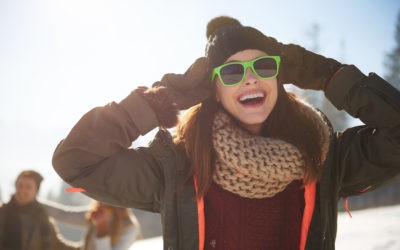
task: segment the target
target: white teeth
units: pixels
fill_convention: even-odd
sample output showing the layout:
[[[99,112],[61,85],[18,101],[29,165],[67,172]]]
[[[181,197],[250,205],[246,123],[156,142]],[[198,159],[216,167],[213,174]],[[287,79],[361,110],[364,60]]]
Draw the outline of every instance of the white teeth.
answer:
[[[263,98],[264,96],[264,94],[259,92],[260,93],[256,93],[245,95],[240,97],[240,101],[245,101],[249,99],[259,98]]]

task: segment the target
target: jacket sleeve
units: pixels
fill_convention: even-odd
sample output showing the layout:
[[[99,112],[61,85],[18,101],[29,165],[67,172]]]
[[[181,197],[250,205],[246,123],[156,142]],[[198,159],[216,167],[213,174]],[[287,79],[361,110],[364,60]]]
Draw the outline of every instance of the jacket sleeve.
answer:
[[[68,206],[55,202],[47,200],[41,200],[40,203],[45,209],[48,215],[53,218],[58,222],[81,228],[86,228],[88,224],[85,218],[86,214],[90,208],[90,206]]]
[[[83,243],[80,241],[75,242],[75,241],[68,240],[65,238],[63,236],[58,230],[58,229],[55,223],[52,219],[49,219],[49,220],[51,231],[50,249],[67,250],[81,250],[82,248]]]
[[[163,184],[162,174],[159,165],[150,148],[140,148],[134,149],[130,148],[133,141],[140,135],[144,135],[158,125],[157,119],[154,112],[142,96],[134,91],[118,104],[114,102],[102,107],[95,108],[84,115],[73,128],[66,138],[60,142],[54,153],[52,161],[55,170],[63,180],[75,187],[80,187],[86,190],[85,194],[97,200],[115,205],[156,211],[159,205]]]
[[[399,91],[377,75],[372,73],[366,76],[354,66],[350,65],[343,68],[335,75],[326,89],[325,94],[330,101],[340,110],[344,110],[354,117],[359,118],[365,125],[355,127],[348,129],[342,133],[337,133],[333,155],[336,166],[332,171],[338,171],[334,176],[339,179],[335,181],[340,185],[339,192],[341,196],[346,196],[354,194],[362,190],[366,190],[377,186],[400,173],[400,95]]]

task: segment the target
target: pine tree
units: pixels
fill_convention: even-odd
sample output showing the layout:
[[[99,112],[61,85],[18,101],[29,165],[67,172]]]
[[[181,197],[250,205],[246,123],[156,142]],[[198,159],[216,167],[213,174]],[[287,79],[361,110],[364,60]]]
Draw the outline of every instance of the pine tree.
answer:
[[[395,87],[400,90],[400,11],[398,14],[395,35],[396,46],[391,53],[390,53],[386,56],[387,60],[385,64],[387,68],[387,74],[385,75],[385,79]]]

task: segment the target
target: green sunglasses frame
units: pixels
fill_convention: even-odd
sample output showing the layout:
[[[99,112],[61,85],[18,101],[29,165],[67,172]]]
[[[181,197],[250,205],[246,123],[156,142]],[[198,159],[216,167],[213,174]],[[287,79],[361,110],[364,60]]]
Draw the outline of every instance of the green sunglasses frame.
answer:
[[[248,68],[250,67],[252,71],[258,78],[263,79],[267,79],[275,77],[279,74],[280,63],[281,59],[280,56],[260,56],[262,57],[255,58],[251,60],[247,61],[239,62],[231,62],[224,64],[221,65],[213,69],[211,77],[211,81],[215,80],[214,79],[217,74],[219,78],[221,83],[225,86],[234,86],[239,84],[242,83],[245,77]],[[226,66],[233,64],[238,64],[243,66],[244,70],[243,76],[242,76],[241,80],[236,83],[232,84],[225,84],[220,74],[221,69]],[[268,77],[263,77],[258,74],[254,68],[254,62],[255,62],[260,59],[264,59],[262,58],[270,58],[274,59],[277,65],[277,67],[276,74],[272,76]]]

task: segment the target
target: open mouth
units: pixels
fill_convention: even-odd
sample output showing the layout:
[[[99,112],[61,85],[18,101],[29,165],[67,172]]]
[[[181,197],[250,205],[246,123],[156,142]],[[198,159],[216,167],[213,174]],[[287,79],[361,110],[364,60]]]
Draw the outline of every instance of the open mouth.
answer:
[[[239,102],[243,105],[247,106],[251,106],[258,105],[263,103],[265,99],[265,94],[261,92],[257,92],[257,93],[246,94],[239,97]]]

